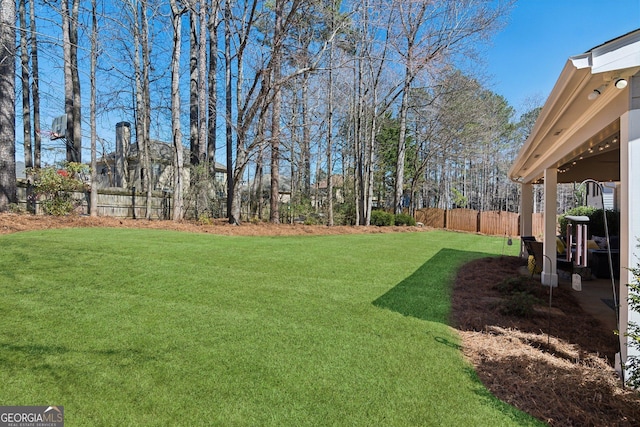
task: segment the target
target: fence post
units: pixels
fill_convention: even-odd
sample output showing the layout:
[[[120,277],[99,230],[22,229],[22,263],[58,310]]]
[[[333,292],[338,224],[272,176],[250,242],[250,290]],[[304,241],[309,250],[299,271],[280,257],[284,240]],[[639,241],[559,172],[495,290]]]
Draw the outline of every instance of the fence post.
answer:
[[[132,215],[133,219],[136,219],[136,213],[135,198],[136,186],[132,187]]]
[[[37,197],[34,191],[33,186],[30,179],[28,181],[27,179],[26,194],[26,207],[28,212],[36,215],[36,211]]]

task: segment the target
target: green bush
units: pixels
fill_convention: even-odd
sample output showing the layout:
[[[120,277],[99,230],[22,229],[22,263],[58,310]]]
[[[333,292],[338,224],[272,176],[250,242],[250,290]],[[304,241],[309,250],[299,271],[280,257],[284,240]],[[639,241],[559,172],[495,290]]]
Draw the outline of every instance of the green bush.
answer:
[[[344,225],[351,226],[356,224],[356,210],[354,202],[345,202],[337,205],[334,211],[334,223],[337,225]]]
[[[501,302],[499,308],[500,312],[504,315],[511,315],[519,317],[530,317],[534,312],[533,305],[541,304],[541,300],[537,298],[528,291],[522,292],[515,292]]]
[[[634,278],[632,283],[628,284],[628,300],[629,308],[637,313],[640,312],[640,265],[629,269],[632,273]],[[636,389],[640,388],[640,356],[629,355],[627,361],[625,368],[628,374],[626,380],[627,384]],[[630,339],[629,346],[634,348],[640,351],[640,325],[635,322],[629,321],[626,336]]]
[[[402,213],[400,214],[396,214],[394,220],[395,225],[399,225],[400,226],[404,225],[409,226],[413,226],[417,225],[415,220],[412,216],[407,214]]]
[[[563,236],[566,232],[566,228],[568,221],[565,216],[587,216],[589,219],[588,227],[589,233],[589,239],[592,235],[601,236],[606,236],[605,230],[603,210],[588,206],[579,206],[568,211],[564,214],[560,216],[558,220],[560,228],[560,232]],[[619,234],[619,212],[606,210],[607,224],[610,236],[617,235]]]
[[[21,214],[25,214],[28,212],[26,208],[25,207],[15,203],[10,203],[9,206],[9,211],[12,213]]]
[[[59,167],[48,167],[37,169],[30,169],[29,174],[35,176],[34,185],[34,192],[38,197],[43,210],[46,214],[60,216],[68,214],[78,206],[79,201],[73,198],[73,192],[78,191],[82,191],[84,188],[83,182],[78,178],[80,174],[87,172],[87,167],[79,163],[68,162],[63,164]]]
[[[370,220],[371,225],[380,226],[389,226],[394,225],[394,215],[388,212],[380,210],[375,210],[371,212],[371,222]]]
[[[508,295],[521,292],[532,293],[538,288],[534,287],[537,282],[533,281],[530,277],[526,276],[519,276],[515,277],[507,278],[503,280],[494,287],[499,292],[504,295]]]

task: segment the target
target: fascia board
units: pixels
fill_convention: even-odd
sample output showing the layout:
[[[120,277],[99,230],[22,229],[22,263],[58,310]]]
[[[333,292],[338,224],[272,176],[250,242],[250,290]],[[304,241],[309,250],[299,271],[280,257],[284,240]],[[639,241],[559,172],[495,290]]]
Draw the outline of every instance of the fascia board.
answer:
[[[577,70],[578,69],[588,68],[592,66],[592,56],[590,52],[589,52],[587,53],[586,53],[570,57],[569,59]]]
[[[620,95],[617,91],[609,90],[597,100],[601,102],[591,104],[589,108],[582,113],[579,119],[574,122],[571,128],[566,129],[563,133],[553,145],[554,149],[544,151],[544,155],[528,166],[528,174],[523,178],[529,181],[533,181],[539,178],[543,173],[545,169],[558,166],[564,158],[568,157],[593,135],[613,122],[623,114],[627,107],[626,98]]]
[[[596,74],[615,71],[640,66],[640,30],[638,30],[599,46],[583,54],[572,56],[570,59],[576,68],[580,69],[585,68],[591,68],[591,73]]]
[[[571,60],[568,60],[565,64],[564,68],[545,103],[528,138],[519,151],[515,161],[509,171],[509,177],[513,180],[517,180],[517,177],[522,175],[520,170],[533,154],[542,142],[547,134],[571,103],[577,92],[575,89],[576,85],[580,85],[580,80],[584,79],[583,73],[579,73]]]

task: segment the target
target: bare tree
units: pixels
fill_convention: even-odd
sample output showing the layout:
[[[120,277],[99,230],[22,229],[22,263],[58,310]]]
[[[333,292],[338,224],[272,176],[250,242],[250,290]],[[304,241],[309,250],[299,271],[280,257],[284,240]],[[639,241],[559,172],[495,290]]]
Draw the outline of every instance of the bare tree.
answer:
[[[30,81],[28,44],[27,35],[26,0],[18,0],[18,11],[20,27],[21,78],[22,94],[22,110],[23,132],[23,137],[24,157],[25,167],[29,168],[33,167],[31,128]]]
[[[172,14],[173,36],[173,44],[171,66],[171,112],[172,134],[174,154],[173,158],[174,166],[174,178],[173,209],[172,218],[177,221],[182,219],[184,214],[183,199],[183,156],[184,151],[182,143],[182,136],[180,120],[180,91],[179,86],[180,68],[182,17],[183,12],[178,7],[177,0],[170,0]]]
[[[280,201],[279,190],[280,133],[281,95],[281,88],[277,83],[273,85],[273,92],[271,136],[271,161],[270,165],[271,179],[270,210],[270,221],[276,224],[280,223],[279,206]],[[282,51],[285,35],[286,35],[283,27],[284,4],[284,0],[275,0],[273,44],[271,55],[271,72],[269,78],[270,83],[280,82],[282,70]]]
[[[199,132],[198,87],[199,78],[198,73],[199,72],[198,61],[199,56],[197,18],[195,8],[195,2],[191,1],[189,5],[189,72],[190,76],[189,83],[189,120],[190,160],[190,164],[194,166],[198,164],[200,160],[199,154],[200,150]]]
[[[209,159],[211,175],[215,177],[216,152],[217,112],[217,70],[218,48],[218,28],[220,24],[219,14],[220,12],[220,0],[213,0],[210,6],[208,23],[209,41],[209,59],[208,82],[209,93],[208,102],[208,137],[207,158]]]
[[[395,213],[401,213],[404,190],[404,179],[406,152],[407,118],[410,91],[415,78],[426,68],[432,68],[446,61],[458,52],[471,51],[475,42],[483,39],[496,30],[507,9],[505,4],[498,2],[495,7],[486,3],[475,0],[461,0],[432,2],[409,0],[394,0],[394,10],[399,24],[395,29],[394,40],[404,67],[404,79],[401,88],[400,127],[395,181],[394,208]]]
[[[72,90],[72,130],[73,138],[72,142],[73,148],[73,153],[76,157],[72,160],[79,163],[82,162],[82,135],[81,126],[82,122],[81,115],[81,91],[78,64],[78,33],[79,11],[80,0],[72,0],[72,6],[69,23],[70,60],[71,60],[70,66]],[[64,2],[68,0],[61,0]]]
[[[226,0],[224,4],[224,26],[225,66],[225,130],[226,152],[227,188],[227,217],[230,224],[238,224],[240,220],[240,208],[234,209],[235,196],[234,191],[235,185],[233,159],[233,109],[232,96],[233,92],[232,81],[232,55],[231,50],[233,25],[232,20],[231,0]],[[242,56],[245,43],[240,44],[236,55],[238,67],[237,73],[238,79],[242,78]],[[248,33],[241,33],[237,35],[243,40],[247,40]],[[253,16],[257,2],[253,1],[250,16]],[[236,157],[241,156],[242,152],[236,152]],[[239,106],[242,100],[236,99]],[[237,148],[241,149],[245,147],[240,147],[240,141]],[[252,23],[252,19],[248,21]],[[241,120],[239,116],[238,121]]]
[[[153,177],[151,167],[150,127],[151,119],[150,90],[150,48],[148,35],[148,7],[147,0],[134,0],[130,7],[133,19],[133,66],[135,78],[135,102],[136,120],[135,124],[138,149],[139,167],[139,177],[146,194],[146,206],[145,215],[146,219],[151,219],[151,202]]]
[[[327,226],[334,226],[334,222],[333,183],[333,161],[332,157],[333,143],[333,133],[334,119],[333,115],[334,103],[333,73],[334,61],[334,39],[333,36],[329,42],[328,75],[327,122],[327,145],[326,150],[327,172],[327,200],[328,204],[327,209]],[[333,0],[328,9],[330,16],[330,31],[333,33],[336,27],[336,19],[337,7]]]
[[[375,142],[378,129],[378,121],[381,115],[385,113],[388,102],[385,98],[380,96],[388,54],[388,39],[381,40],[378,44],[378,33],[388,33],[392,18],[390,14],[380,23],[379,11],[372,2],[366,1],[361,7],[359,27],[353,50],[355,63],[354,72],[354,107],[352,115],[354,121],[353,130],[355,168],[354,175],[356,206],[356,225],[369,225],[373,206]]]
[[[198,0],[199,35],[198,46],[198,128],[199,163],[208,162],[207,155],[208,151],[207,138],[208,134],[207,129],[207,98],[208,94],[207,89],[207,27],[207,19],[208,11],[207,0]]]
[[[35,9],[35,1],[29,1],[30,11],[31,48],[31,60],[32,86],[31,90],[33,103],[33,126],[34,130],[33,135],[34,147],[34,165],[37,169],[41,167],[41,146],[40,123],[40,107],[39,70],[37,32],[36,26]]]
[[[91,179],[91,187],[89,213],[93,217],[97,216],[98,197],[97,180],[97,172],[96,143],[97,139],[96,120],[97,96],[96,73],[98,54],[98,36],[97,13],[97,0],[91,0],[91,21],[92,19],[91,34],[90,67],[90,113],[91,145],[91,165],[90,169]]]
[[[72,32],[76,27],[69,8],[68,0],[62,0],[60,13],[62,18],[64,73],[65,111],[67,119],[65,136],[67,157],[67,161],[78,162],[81,160],[75,139],[75,133],[74,129],[76,122],[74,116],[76,109],[74,105],[75,99],[74,93],[75,85],[75,81],[74,74],[77,70],[77,63],[74,65],[73,61],[76,56],[73,51],[78,48],[72,45],[73,38],[77,43],[77,37],[72,37]]]
[[[16,40],[15,27],[16,17],[15,0],[0,0],[0,92],[3,96],[0,96],[0,212],[8,210],[11,204],[16,202],[16,170],[15,147],[15,112],[14,108],[15,96],[15,68]]]

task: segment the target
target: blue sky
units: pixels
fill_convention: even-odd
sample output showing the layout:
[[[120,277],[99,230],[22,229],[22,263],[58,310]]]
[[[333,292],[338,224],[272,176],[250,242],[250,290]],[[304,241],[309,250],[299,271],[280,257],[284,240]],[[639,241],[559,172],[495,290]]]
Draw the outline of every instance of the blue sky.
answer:
[[[640,27],[640,0],[519,0],[512,11],[507,25],[495,38],[486,58],[493,91],[505,97],[508,101],[520,114],[526,111],[527,100],[537,98],[541,103],[547,98],[569,57],[585,52],[603,43]]]

